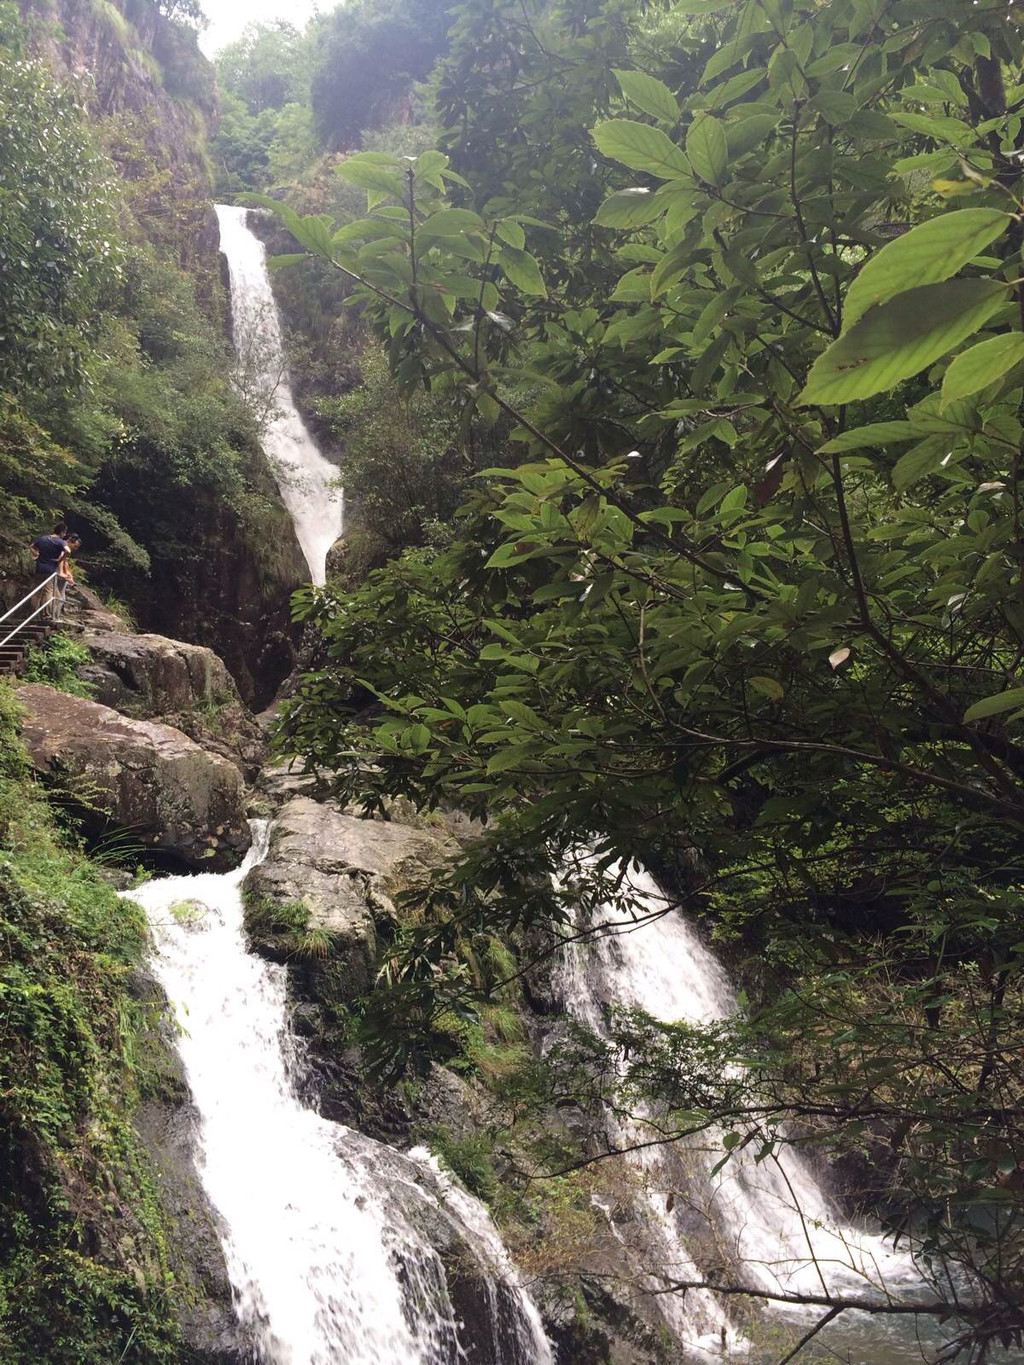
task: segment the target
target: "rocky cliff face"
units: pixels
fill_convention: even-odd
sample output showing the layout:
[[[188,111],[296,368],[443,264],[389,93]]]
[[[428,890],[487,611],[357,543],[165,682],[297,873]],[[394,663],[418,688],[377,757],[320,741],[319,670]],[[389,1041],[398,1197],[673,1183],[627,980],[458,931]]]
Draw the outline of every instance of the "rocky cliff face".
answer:
[[[126,181],[139,183],[137,210],[148,228],[158,214],[167,220],[155,239],[176,245],[180,266],[198,274],[216,270],[217,230],[210,200],[209,170],[205,155],[209,125],[217,116],[217,93],[213,69],[198,50],[194,32],[163,17],[153,0],[19,0],[19,9],[32,34],[32,46],[60,78],[74,82],[94,119],[105,121],[106,146]],[[163,172],[156,183],[142,185],[143,176],[149,177],[151,162]]]
[[[124,187],[125,239],[151,243],[160,259],[176,264],[192,285],[203,313],[224,335],[227,348],[229,304],[222,280],[208,145],[219,113],[214,69],[197,48],[195,31],[162,15],[155,0],[18,0],[34,54],[79,91],[102,147],[114,163]],[[128,602],[147,629],[218,649],[232,670],[243,699],[265,706],[294,665],[297,637],[290,624],[289,595],[306,577],[305,564],[263,456],[254,442],[245,452],[244,478],[257,515],[244,527],[236,514],[218,505],[194,505],[191,543],[155,556],[150,577],[115,562],[103,568],[96,581]],[[136,525],[132,509],[147,502],[134,470],[120,467],[101,494],[125,526],[145,544],[147,527]]]
[[[59,790],[62,801],[80,811],[85,826],[116,827],[147,847],[181,861],[191,868],[219,871],[235,866],[250,844],[241,776],[234,764],[219,755],[208,752],[175,728],[149,721],[134,720],[92,701],[68,695],[41,684],[30,684],[17,689],[16,698],[25,711],[21,734],[37,771]]]

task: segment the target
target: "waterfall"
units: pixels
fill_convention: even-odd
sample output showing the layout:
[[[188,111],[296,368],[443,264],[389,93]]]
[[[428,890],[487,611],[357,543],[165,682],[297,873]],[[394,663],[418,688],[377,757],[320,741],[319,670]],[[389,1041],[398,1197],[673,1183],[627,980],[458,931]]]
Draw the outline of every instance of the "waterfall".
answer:
[[[220,230],[220,245],[229,267],[234,342],[238,363],[239,384],[254,410],[264,416],[262,440],[284,503],[293,520],[296,537],[307,562],[314,585],[325,583],[327,554],[343,529],[343,496],[337,484],[339,470],[322,456],[295,405],[287,379],[279,318],[268,273],[264,246],[247,225],[247,209],[220,205],[216,209]]]
[[[286,969],[249,954],[245,940],[241,883],[247,871],[267,854],[267,822],[254,822],[254,845],[244,865],[232,873],[163,877],[130,892],[147,913],[155,943],[153,968],[173,1007],[180,1030],[178,1044],[197,1113],[196,1160],[203,1186],[221,1221],[221,1235],[238,1314],[266,1365],[545,1365],[553,1360],[537,1314],[483,1206],[442,1174],[422,1150],[406,1155],[318,1115],[300,1102],[294,1085],[301,1068],[288,1023]],[[453,1249],[459,1273],[451,1279],[440,1252]],[[468,1284],[476,1322],[466,1327]]]
[[[757,1164],[750,1150],[740,1147],[717,1175],[711,1171],[723,1154],[713,1132],[704,1149],[695,1141],[649,1147],[630,1155],[653,1236],[648,1262],[664,1260],[652,1278],[701,1279],[686,1248],[688,1232],[704,1233],[704,1243],[714,1242],[725,1265],[741,1263],[744,1282],[775,1293],[855,1292],[876,1298],[920,1283],[921,1273],[910,1256],[896,1253],[881,1236],[845,1224],[800,1154],[790,1148]],[[590,923],[598,933],[566,946],[557,968],[557,983],[567,1012],[599,1036],[607,1036],[607,1008],[639,1008],[662,1022],[710,1023],[734,1015],[740,1007],[721,965],[677,912],[649,874],[639,871],[626,876],[638,914],[658,916],[639,922],[623,911],[605,904]],[[679,1339],[709,1350],[716,1330],[721,1334],[720,1354],[742,1345],[709,1295],[695,1301],[692,1292],[684,1298],[664,1294],[656,1301]],[[640,1113],[635,1121],[608,1118],[610,1134],[617,1148],[651,1138]],[[702,1208],[678,1195],[700,1188]]]

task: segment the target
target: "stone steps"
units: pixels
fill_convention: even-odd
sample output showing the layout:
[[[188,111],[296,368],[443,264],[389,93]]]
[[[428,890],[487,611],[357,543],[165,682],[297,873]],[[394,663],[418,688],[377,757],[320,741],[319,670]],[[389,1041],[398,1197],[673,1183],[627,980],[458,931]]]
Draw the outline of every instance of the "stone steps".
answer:
[[[0,646],[0,676],[10,676],[19,674],[23,666],[26,653],[30,646],[41,644],[45,639],[55,623],[37,621],[28,625],[6,645]],[[5,635],[12,627],[8,625],[2,630]]]

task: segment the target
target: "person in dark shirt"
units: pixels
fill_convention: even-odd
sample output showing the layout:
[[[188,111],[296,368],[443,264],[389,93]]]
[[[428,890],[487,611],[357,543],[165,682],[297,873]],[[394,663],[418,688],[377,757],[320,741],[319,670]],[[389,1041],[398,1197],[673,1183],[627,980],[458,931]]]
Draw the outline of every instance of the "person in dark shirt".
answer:
[[[54,526],[52,534],[39,536],[31,542],[29,549],[35,561],[37,578],[45,584],[36,600],[38,605],[47,604],[46,615],[55,620],[59,613],[60,597],[56,577],[61,561],[67,550],[67,528],[65,523],[59,522]]]

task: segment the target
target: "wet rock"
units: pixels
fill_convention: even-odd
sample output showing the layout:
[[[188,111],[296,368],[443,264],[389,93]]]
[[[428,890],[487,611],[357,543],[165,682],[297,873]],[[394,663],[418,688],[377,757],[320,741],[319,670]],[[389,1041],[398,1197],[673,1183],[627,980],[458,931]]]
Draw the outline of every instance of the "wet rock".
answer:
[[[160,720],[177,728],[202,745],[238,764],[247,778],[254,777],[265,755],[264,733],[239,698],[233,679],[221,659],[211,649],[153,634],[137,634],[87,627],[80,636],[92,659],[79,669],[79,675],[94,686],[96,701],[136,717]]]
[[[72,584],[67,588],[63,622],[66,626],[77,627],[96,633],[107,632],[122,634],[131,630],[131,623],[110,607],[93,591],[81,584]]]
[[[338,1157],[355,1168],[372,1168],[375,1188],[385,1192],[387,1223],[395,1234],[391,1253],[402,1266],[402,1278],[414,1295],[434,1303],[438,1314],[439,1358],[464,1360],[470,1365],[506,1365],[536,1358],[533,1337],[518,1278],[480,1206],[457,1183],[414,1152],[407,1156],[350,1130],[339,1144]],[[428,1242],[439,1258],[440,1266],[429,1264],[422,1255],[422,1241]]]
[[[377,921],[394,919],[393,897],[441,862],[452,846],[446,838],[399,825],[356,818],[300,795],[287,802],[275,820],[267,860],[249,873],[245,885],[248,931],[256,949],[293,966],[299,990],[336,1005],[367,989],[372,979],[377,945]]]
[[[219,755],[208,752],[175,728],[149,721],[130,719],[94,701],[71,696],[37,683],[18,688],[16,695],[25,712],[21,732],[35,768],[83,812],[87,827],[119,827],[144,844],[173,856],[191,867],[217,871],[233,867],[251,843],[245,815],[244,788],[238,767]]]

